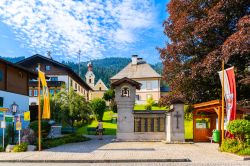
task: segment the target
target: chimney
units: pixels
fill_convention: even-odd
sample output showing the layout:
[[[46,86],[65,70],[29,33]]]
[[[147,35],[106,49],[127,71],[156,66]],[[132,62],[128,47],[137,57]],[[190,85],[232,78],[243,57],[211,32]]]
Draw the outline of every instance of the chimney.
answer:
[[[137,65],[137,63],[138,55],[132,55],[132,65]]]
[[[93,69],[92,63],[90,61],[87,65],[88,69],[88,71],[92,71]]]

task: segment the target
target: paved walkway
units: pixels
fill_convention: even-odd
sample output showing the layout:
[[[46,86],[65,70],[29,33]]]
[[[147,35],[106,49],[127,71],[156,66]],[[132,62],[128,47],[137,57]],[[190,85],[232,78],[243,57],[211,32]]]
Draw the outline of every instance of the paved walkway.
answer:
[[[229,163],[229,165],[236,162],[242,162],[240,158],[226,153],[222,153],[218,151],[218,145],[209,143],[183,144],[165,144],[161,142],[112,142],[113,137],[108,136],[103,140],[98,140],[95,136],[92,140],[85,142],[69,144],[57,147],[40,152],[11,153],[0,153],[0,160],[14,160],[18,161],[23,160],[39,160],[43,161],[54,160],[60,161],[71,160],[71,161],[76,160],[93,160],[97,161],[106,160],[131,160],[154,159],[188,159],[194,163]],[[244,161],[244,165],[248,163],[250,166],[250,161]]]

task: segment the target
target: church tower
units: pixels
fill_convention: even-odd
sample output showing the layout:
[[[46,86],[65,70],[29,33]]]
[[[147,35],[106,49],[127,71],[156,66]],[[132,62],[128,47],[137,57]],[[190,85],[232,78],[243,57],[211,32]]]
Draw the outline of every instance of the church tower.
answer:
[[[85,76],[86,80],[86,83],[92,88],[94,88],[95,84],[95,76],[93,72],[93,67],[91,62],[90,62],[87,64],[88,70]]]

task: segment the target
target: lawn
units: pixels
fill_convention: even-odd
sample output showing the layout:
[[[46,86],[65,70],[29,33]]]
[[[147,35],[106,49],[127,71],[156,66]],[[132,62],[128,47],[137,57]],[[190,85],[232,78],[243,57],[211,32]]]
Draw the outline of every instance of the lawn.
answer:
[[[145,105],[141,105],[137,104],[134,106],[134,110],[146,110],[145,107]],[[166,107],[152,106],[152,110],[167,110],[167,108]]]
[[[115,114],[117,113],[113,113],[112,111],[105,111],[103,119],[103,126],[105,130],[104,135],[116,135],[117,124],[113,123],[112,122],[112,117],[117,115]],[[98,124],[99,123],[95,120],[90,124],[86,125],[80,128],[78,128],[77,133],[82,134],[86,134],[86,135],[88,134],[87,129],[88,128],[96,128]],[[94,134],[93,131],[92,134]]]
[[[105,135],[116,135],[117,124],[111,123],[113,115],[117,116],[116,115],[118,114],[116,114],[111,111],[106,111],[104,114],[103,121],[103,125],[105,129]],[[185,130],[185,139],[193,139],[193,122],[192,120],[190,121],[185,120],[184,122]],[[96,127],[98,123],[97,121],[93,121],[91,124],[87,125],[86,125],[82,127],[77,130],[77,133],[82,134],[86,134],[87,136],[87,128],[94,128]],[[94,134],[93,132],[92,134]]]

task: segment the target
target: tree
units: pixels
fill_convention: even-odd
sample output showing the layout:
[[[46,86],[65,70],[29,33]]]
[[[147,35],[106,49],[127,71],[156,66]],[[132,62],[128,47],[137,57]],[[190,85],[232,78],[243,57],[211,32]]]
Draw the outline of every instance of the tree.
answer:
[[[106,91],[103,96],[103,99],[110,102],[112,100],[115,98],[115,93],[114,89],[110,89]]]
[[[92,114],[89,104],[85,99],[84,97],[75,92],[73,88],[70,88],[70,90],[62,89],[59,93],[55,95],[57,101],[60,107],[60,113],[62,121],[66,122],[67,123],[73,128],[74,126],[74,122],[77,122],[83,120],[83,119],[88,120],[90,115]]]
[[[171,42],[167,44],[165,48],[158,48],[163,62],[164,68],[163,74],[164,78],[169,85],[172,91],[168,97],[167,95],[167,100],[176,97],[183,98],[190,102],[201,102],[220,98],[221,90],[219,79],[217,71],[221,70],[221,60],[225,59],[226,63],[235,66],[238,99],[250,98],[250,94],[246,92],[250,90],[250,73],[249,69],[250,61],[250,9],[250,0],[195,0],[191,1],[171,0],[167,7],[169,14],[169,18],[164,21],[164,32],[169,38]]]
[[[104,113],[106,109],[106,104],[105,100],[104,100],[100,98],[96,98],[92,100],[90,104],[91,107],[96,116],[96,117],[98,120],[102,120]]]

